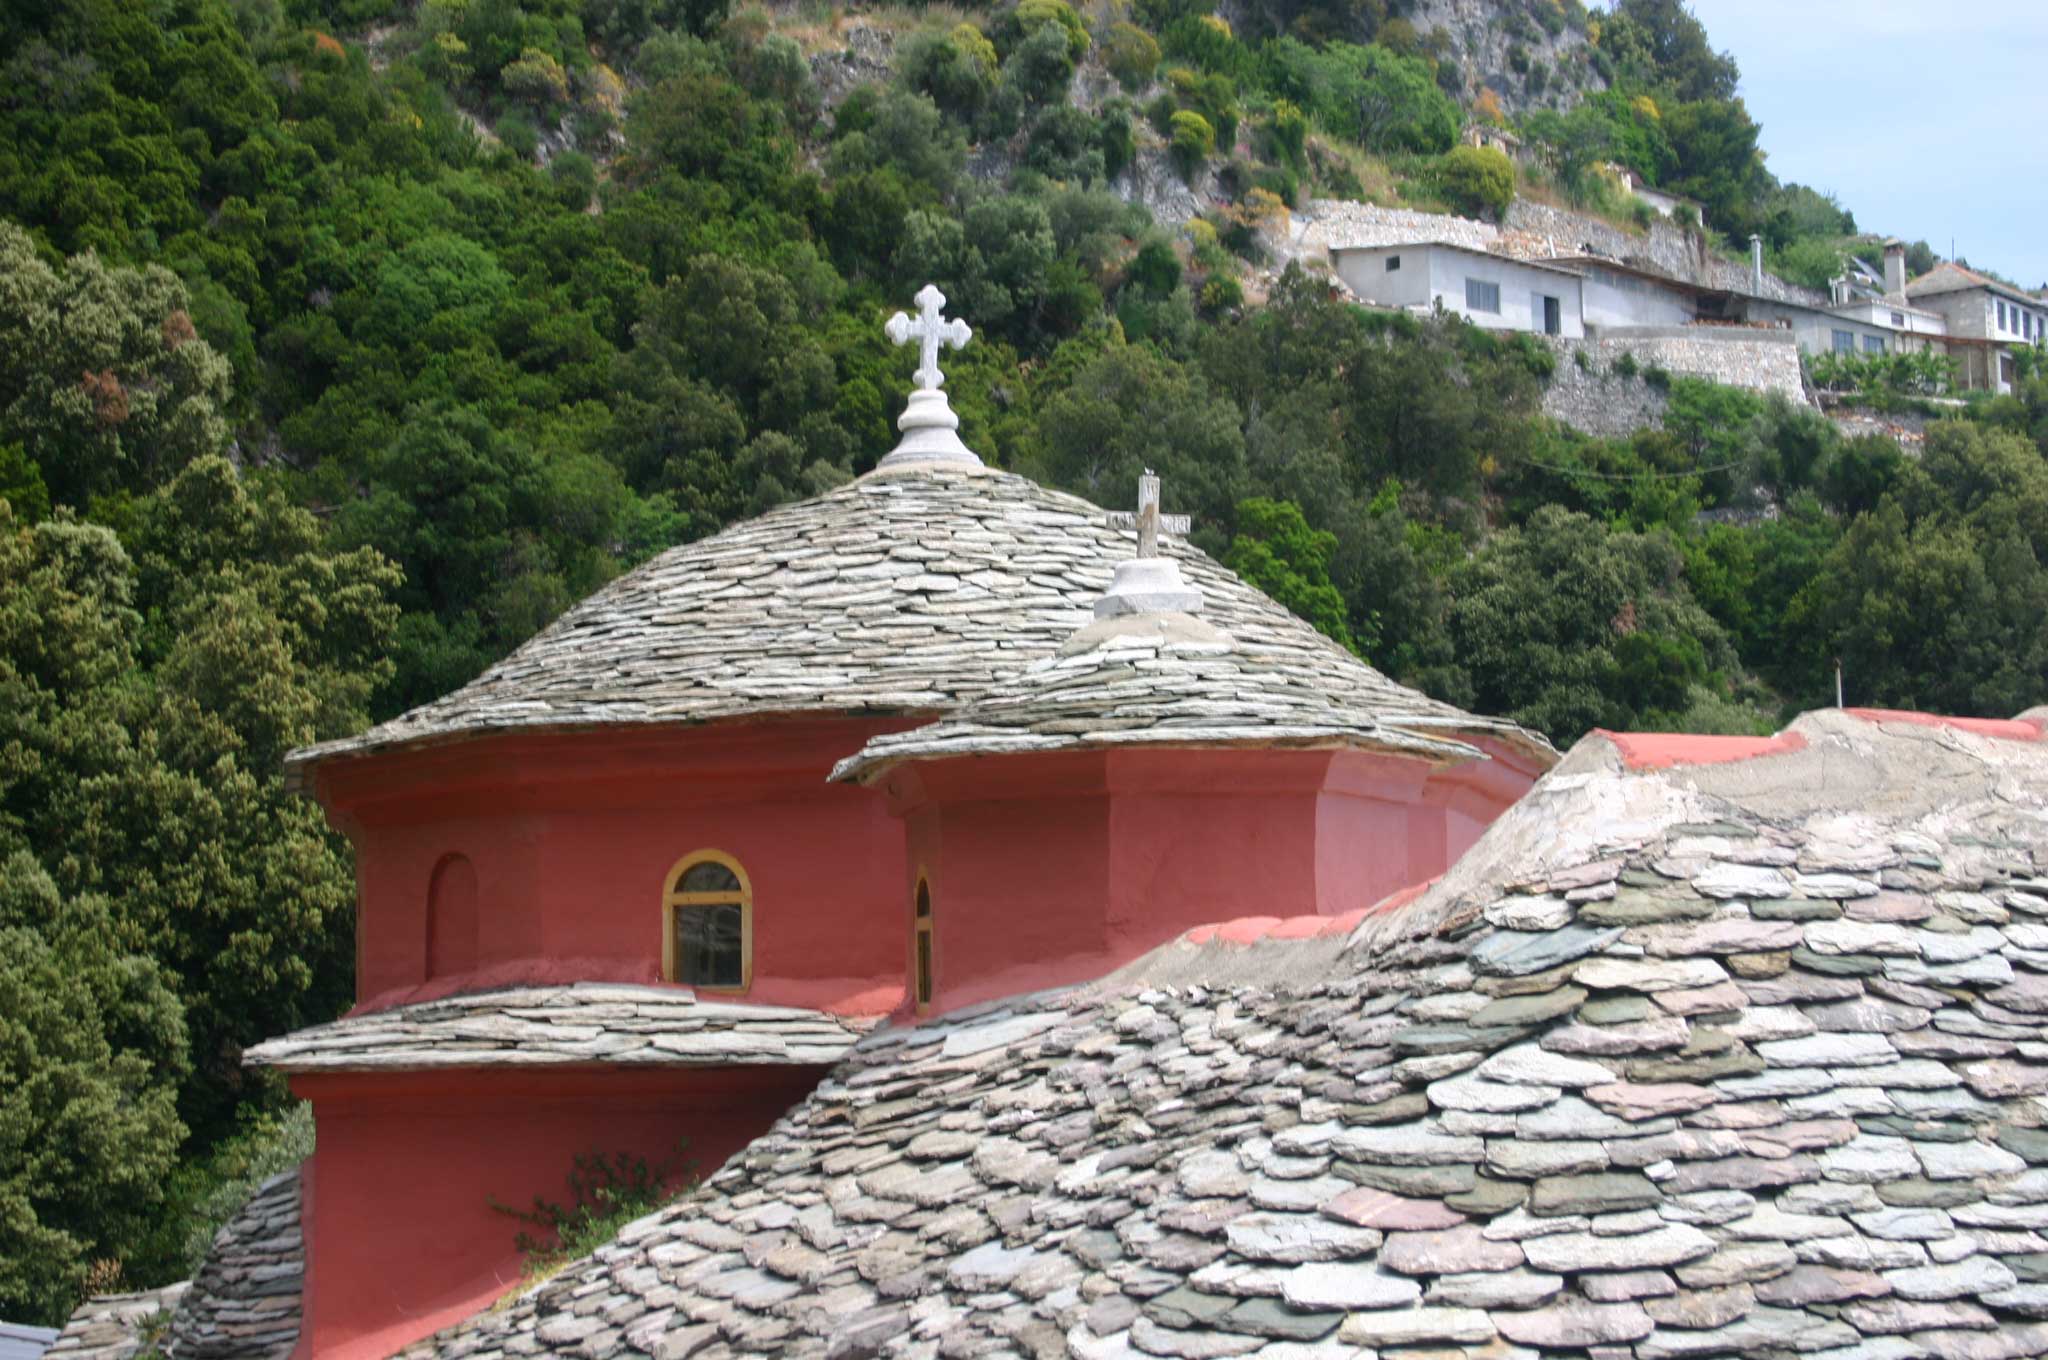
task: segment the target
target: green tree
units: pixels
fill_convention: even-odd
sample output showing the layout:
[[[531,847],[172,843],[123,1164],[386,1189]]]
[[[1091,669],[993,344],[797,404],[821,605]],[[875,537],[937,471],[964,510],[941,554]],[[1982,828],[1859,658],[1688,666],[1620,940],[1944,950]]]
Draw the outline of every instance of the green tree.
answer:
[[[1502,531],[1451,574],[1447,629],[1455,649],[1456,685],[1481,712],[1505,714],[1566,744],[1591,728],[1658,728],[1681,718],[1699,687],[1714,685],[1735,657],[1720,626],[1694,602],[1684,584],[1682,557],[1668,537],[1610,530],[1585,516],[1547,506],[1523,526]]]
[[[0,439],[19,440],[55,502],[82,507],[92,495],[148,489],[194,458],[224,446],[230,378],[227,364],[194,330],[186,288],[169,270],[112,268],[92,254],[74,257],[58,268],[45,263],[22,228],[0,220],[0,224]]]
[[[186,1066],[186,1038],[181,1008],[156,961],[120,946],[118,929],[104,898],[63,896],[33,856],[19,849],[0,857],[0,1052],[0,1312],[24,1322],[60,1326],[82,1296],[87,1269],[98,1260],[120,1261],[136,1246],[184,1132],[175,1112],[177,1086]]]
[[[1294,503],[1255,497],[1241,501],[1237,507],[1237,531],[1225,556],[1224,564],[1345,648],[1357,650],[1348,625],[1346,599],[1330,579],[1329,568],[1337,547],[1337,535],[1312,529]]]
[[[1206,390],[1198,373],[1143,346],[1116,345],[1103,350],[1046,401],[1039,418],[1040,466],[1047,479],[1108,505],[1127,501],[1144,469],[1153,468],[1163,477],[1169,498],[1211,523],[1225,522],[1242,495],[1243,441],[1237,409],[1227,400]]]

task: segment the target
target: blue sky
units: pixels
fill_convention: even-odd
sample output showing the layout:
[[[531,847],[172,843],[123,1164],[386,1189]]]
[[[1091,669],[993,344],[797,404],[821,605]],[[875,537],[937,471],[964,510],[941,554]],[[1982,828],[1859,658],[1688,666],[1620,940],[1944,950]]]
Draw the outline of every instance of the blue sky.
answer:
[[[1741,94],[1762,129],[1761,144],[1775,175],[1835,194],[1864,230],[1925,239],[1945,257],[1952,237],[1961,256],[2035,288],[2048,276],[2048,0],[1691,0],[1715,48],[1733,53],[1741,69]]]

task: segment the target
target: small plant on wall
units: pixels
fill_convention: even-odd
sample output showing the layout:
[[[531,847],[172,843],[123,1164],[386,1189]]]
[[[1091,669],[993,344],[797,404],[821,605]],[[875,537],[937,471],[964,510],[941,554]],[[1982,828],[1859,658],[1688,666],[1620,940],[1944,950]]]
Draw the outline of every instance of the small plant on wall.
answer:
[[[541,1280],[613,1239],[629,1223],[654,1211],[668,1200],[694,1187],[701,1179],[683,1156],[687,1140],[679,1140],[674,1157],[657,1165],[625,1151],[610,1155],[596,1150],[576,1155],[566,1179],[570,1197],[567,1206],[535,1196],[531,1209],[522,1210],[491,1200],[491,1207],[524,1225],[515,1233],[514,1244],[525,1258],[527,1279]]]

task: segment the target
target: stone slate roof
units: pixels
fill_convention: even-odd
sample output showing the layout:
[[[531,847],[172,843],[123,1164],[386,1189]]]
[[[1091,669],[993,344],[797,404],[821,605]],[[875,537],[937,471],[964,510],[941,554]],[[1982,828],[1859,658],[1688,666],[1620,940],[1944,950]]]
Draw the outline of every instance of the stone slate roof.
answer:
[[[300,1171],[296,1168],[266,1180],[242,1210],[217,1233],[207,1258],[173,1315],[166,1353],[170,1360],[283,1360],[295,1346],[299,1334],[304,1257],[300,1213]]]
[[[1910,298],[1981,288],[2030,305],[2038,305],[2042,299],[2019,288],[1949,261],[1941,261],[1924,274],[1908,282],[1907,293]]]
[[[287,783],[302,788],[312,765],[329,758],[503,730],[571,729],[614,724],[693,723],[738,716],[829,712],[896,715],[945,712],[1055,649],[1087,621],[1116,564],[1134,551],[1130,533],[1108,527],[1102,509],[1019,476],[982,469],[923,464],[890,469],[668,551],[598,591],[466,687],[364,733],[294,752],[287,760]],[[1247,645],[1287,654],[1331,691],[1347,693],[1403,728],[1493,732],[1552,759],[1547,743],[1509,723],[1479,718],[1393,683],[1197,550],[1176,541],[1164,549],[1207,597],[1207,616]]]
[[[128,1360],[149,1345],[154,1345],[168,1319],[190,1286],[182,1282],[159,1289],[95,1296],[80,1304],[44,1355],[45,1360]]]
[[[686,988],[584,983],[566,986],[522,987],[460,995],[345,1018],[267,1041],[246,1051],[244,1062],[293,1072],[414,1070],[521,1065],[693,1066],[733,1064],[828,1064],[838,1061],[875,1022],[815,1010],[706,1000]]]
[[[1197,617],[1184,614],[1143,614],[1097,621],[1080,631],[1059,652],[994,685],[949,718],[920,728],[879,736],[835,768],[833,778],[873,781],[904,760],[1070,749],[1174,745],[1186,746],[1335,747],[1390,751],[1447,761],[1480,758],[1479,750],[1459,742],[1415,736],[1381,722],[1375,706],[1358,692],[1326,690],[1296,652],[1249,650]]]
[[[872,1035],[806,1100],[697,1189],[526,1296],[411,1349],[415,1357],[792,1355],[1180,1357],[1677,1360],[1681,1357],[2000,1360],[2048,1353],[2048,747],[2036,721],[1970,727],[1834,712],[1807,716],[1778,740],[1589,738],[1412,906],[1365,916],[1340,954],[1311,938],[1291,979],[1271,939],[1252,949],[1183,940],[1097,984]]]
[[[59,1334],[59,1329],[18,1324],[0,1321],[0,1360],[39,1360]]]

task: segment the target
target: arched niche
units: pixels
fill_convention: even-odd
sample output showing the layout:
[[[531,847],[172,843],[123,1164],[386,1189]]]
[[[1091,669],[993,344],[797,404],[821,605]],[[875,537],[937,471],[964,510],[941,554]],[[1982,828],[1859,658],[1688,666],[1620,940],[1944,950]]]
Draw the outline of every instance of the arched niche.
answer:
[[[478,893],[475,869],[465,854],[447,854],[437,863],[430,881],[427,912],[426,977],[430,979],[466,973],[475,970],[478,954]]]

